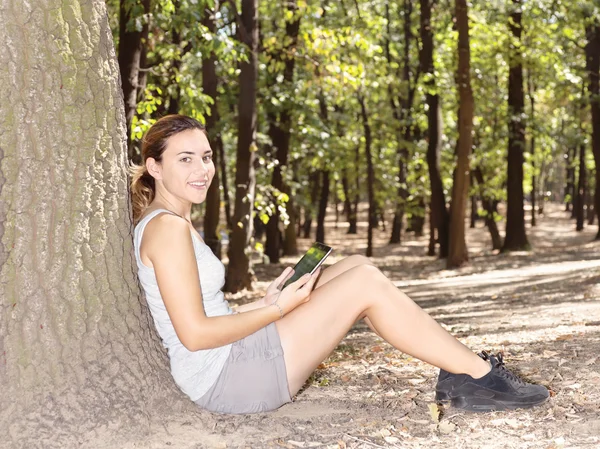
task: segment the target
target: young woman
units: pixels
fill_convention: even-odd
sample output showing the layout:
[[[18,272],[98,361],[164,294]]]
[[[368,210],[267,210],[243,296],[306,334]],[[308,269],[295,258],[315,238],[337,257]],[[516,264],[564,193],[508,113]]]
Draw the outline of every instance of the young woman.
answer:
[[[225,269],[190,223],[191,207],[204,201],[215,172],[211,149],[203,126],[193,118],[171,114],[159,120],[147,131],[142,143],[143,166],[132,166],[131,189],[135,223],[134,242],[139,277],[157,329],[169,354],[172,374],[179,388],[202,408],[223,413],[249,413],[273,410],[290,401],[313,371],[334,349],[357,320],[364,319],[371,329],[399,350],[441,368],[436,389],[436,400],[450,402],[453,406],[474,411],[511,409],[538,405],[548,399],[548,390],[542,386],[525,383],[505,368],[501,357],[485,353],[477,355],[453,337],[400,290],[366,258],[357,255],[346,258],[327,268],[301,278],[280,291],[277,287],[291,271],[289,267],[268,287],[266,295],[258,301],[231,310],[223,296]]]

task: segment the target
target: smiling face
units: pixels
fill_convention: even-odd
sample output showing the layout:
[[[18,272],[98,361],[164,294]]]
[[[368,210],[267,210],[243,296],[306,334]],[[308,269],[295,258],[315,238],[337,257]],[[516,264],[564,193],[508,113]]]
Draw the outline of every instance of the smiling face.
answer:
[[[213,152],[204,131],[192,129],[181,132],[170,137],[167,141],[166,148],[162,154],[162,160],[158,163],[150,157],[147,161],[148,170],[157,182],[157,189],[161,189],[163,193],[172,204],[178,203],[182,205],[191,203],[196,204],[202,203],[206,198],[207,192],[215,173],[215,168],[212,158]]]

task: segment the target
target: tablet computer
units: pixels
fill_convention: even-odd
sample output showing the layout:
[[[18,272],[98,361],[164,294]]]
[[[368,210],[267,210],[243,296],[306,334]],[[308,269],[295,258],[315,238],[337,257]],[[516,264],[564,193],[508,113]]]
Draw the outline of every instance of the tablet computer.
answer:
[[[280,284],[279,289],[281,290],[291,283],[301,278],[305,273],[313,273],[322,264],[325,259],[331,252],[332,248],[319,242],[315,242],[308,250],[306,253],[298,262],[294,267],[293,274]]]

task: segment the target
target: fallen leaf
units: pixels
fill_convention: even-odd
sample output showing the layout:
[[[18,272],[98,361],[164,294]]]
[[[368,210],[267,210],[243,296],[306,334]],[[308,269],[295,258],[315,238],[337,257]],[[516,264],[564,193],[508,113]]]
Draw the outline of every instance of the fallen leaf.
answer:
[[[396,437],[390,436],[386,437],[384,437],[384,439],[387,443],[392,444],[394,444],[400,442],[400,439]]]
[[[438,423],[439,421],[440,411],[439,406],[435,403],[431,403],[427,405],[429,406],[428,407],[431,419],[434,421],[432,422]]]
[[[449,421],[442,421],[438,426],[439,431],[444,434],[448,434],[452,432],[456,428],[455,424]]]

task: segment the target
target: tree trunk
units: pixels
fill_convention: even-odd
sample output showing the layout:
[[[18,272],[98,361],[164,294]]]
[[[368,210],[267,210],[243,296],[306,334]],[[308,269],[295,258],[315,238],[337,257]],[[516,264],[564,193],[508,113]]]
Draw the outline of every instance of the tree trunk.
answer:
[[[371,128],[369,123],[367,111],[364,98],[359,94],[358,99],[361,109],[361,114],[363,123],[363,127],[365,135],[365,153],[367,165],[367,185],[369,206],[368,217],[368,232],[366,256],[369,257],[373,256],[373,226],[376,219],[376,207],[374,195],[374,187],[375,179],[371,148],[372,144]]]
[[[483,174],[480,168],[476,167],[473,171],[473,175],[478,184],[480,194],[482,201],[482,206],[486,213],[485,223],[489,230],[492,242],[492,248],[495,250],[499,250],[502,246],[502,242],[495,219],[497,212],[497,203],[491,199],[486,195]]]
[[[586,177],[585,154],[585,144],[582,142],[579,147],[580,148],[579,161],[579,169],[576,205],[577,205],[576,211],[576,231],[582,231],[584,228],[585,215],[584,217],[584,208],[586,201],[586,184],[587,182]]]
[[[125,113],[127,129],[127,136],[128,158],[138,165],[141,161],[141,155],[136,152],[131,140],[131,127],[133,118],[136,112],[139,90],[139,77],[141,60],[146,58],[142,55],[146,52],[146,42],[148,35],[148,26],[146,25],[139,31],[131,24],[135,18],[132,13],[133,8],[130,1],[124,0],[120,0],[119,17],[119,39],[118,58],[125,108]],[[141,4],[145,14],[149,13],[150,7],[150,0],[141,0]]]
[[[428,119],[428,139],[427,160],[431,186],[431,218],[433,226],[437,232],[437,241],[440,246],[440,258],[447,257],[449,247],[448,243],[449,233],[449,218],[445,202],[445,197],[439,169],[439,157],[440,153],[442,124],[439,97],[435,92],[435,77],[433,55],[433,31],[431,27],[431,18],[432,0],[420,0],[421,9],[420,30],[422,45],[419,53],[421,69],[425,79],[426,101],[429,107],[427,115]]]
[[[566,202],[565,211],[571,211],[575,195],[575,190],[574,186],[575,182],[575,168],[574,161],[576,154],[576,148],[574,147],[568,149],[566,155],[567,176],[566,178],[565,197],[569,199]]]
[[[594,205],[594,199],[592,194],[591,193],[592,189],[590,187],[589,189],[585,189],[589,192],[588,193],[586,197],[587,209],[587,214],[588,225],[592,226],[594,223],[595,214]],[[591,179],[594,176],[590,176]]]
[[[468,9],[466,0],[456,0],[456,13],[458,33],[458,67],[457,74],[460,105],[459,112],[459,136],[457,146],[457,163],[453,187],[452,202],[450,224],[449,252],[447,260],[447,268],[453,268],[458,267],[468,261],[468,252],[465,237],[465,214],[468,197],[469,181],[469,160],[473,139],[472,134],[474,107],[474,101],[471,88],[470,73],[470,53],[469,30]]]
[[[508,152],[507,165],[507,210],[506,231],[503,251],[524,250],[529,249],[530,245],[527,239],[525,228],[523,181],[523,173],[525,138],[524,100],[522,54],[520,45],[522,30],[522,0],[512,0],[513,9],[510,15],[509,26],[513,36],[510,46],[509,73],[508,98],[509,122]]]
[[[218,95],[218,79],[216,73],[216,57],[213,51],[202,60],[202,81],[203,93],[213,99],[213,103],[210,106],[210,113],[206,117],[206,127],[210,140],[213,151],[213,160],[215,167],[219,167],[220,160],[219,157],[222,150],[222,141],[220,137],[220,133],[217,128],[219,119],[219,115],[217,99]],[[204,219],[204,240],[216,256],[221,260],[221,244],[218,232],[218,227],[220,216],[220,183],[219,170],[216,169],[212,182],[207,193],[205,214]],[[215,15],[219,8],[218,3],[216,3],[213,9],[205,8],[202,23],[212,35],[216,31]]]
[[[229,262],[224,290],[230,292],[237,292],[245,288],[252,290],[253,273],[250,264],[249,254],[251,237],[253,232],[253,222],[252,218],[256,183],[254,165],[256,150],[256,124],[257,116],[256,105],[257,73],[258,62],[257,57],[258,33],[258,0],[242,0],[241,22],[240,26],[245,27],[240,36],[246,36],[245,43],[249,52],[247,61],[240,62],[238,116],[238,135],[235,184],[236,188],[234,216],[230,242],[228,250]]]
[[[344,201],[343,212],[346,216],[347,221],[351,220],[350,219],[351,207],[350,195],[349,186],[348,176],[346,167],[345,169],[344,167],[342,177],[342,187],[344,194]]]
[[[320,185],[321,179],[320,172],[316,171],[309,178],[312,182],[311,186],[310,199],[310,204],[305,207],[305,217],[303,227],[303,238],[310,238],[310,233],[312,225],[312,220],[314,212],[314,206],[317,202],[320,190]]]
[[[536,90],[532,77],[531,71],[528,71],[528,78],[527,82],[528,88],[528,94],[530,102],[530,127],[531,131],[530,144],[530,154],[532,170],[532,179],[531,202],[531,225],[532,227],[536,226],[536,197],[537,195],[536,182],[535,147],[535,137],[536,133],[535,124],[535,99],[534,94]]]
[[[278,114],[270,114],[269,134],[276,153],[276,158],[278,162],[273,169],[272,179],[271,183],[274,188],[290,196],[291,191],[287,186],[282,176],[281,170],[287,165],[289,146],[291,135],[291,103],[283,103]],[[284,89],[290,96],[287,101],[291,102],[293,98],[293,83],[295,63],[295,57],[294,53],[296,48],[301,16],[297,14],[297,8],[296,0],[290,0],[286,3],[286,13],[292,15],[292,21],[286,21],[284,42],[287,44],[273,56],[276,61],[283,62],[284,66],[283,75]],[[265,252],[269,257],[271,263],[279,263],[281,234],[279,229],[280,217],[279,208],[275,206],[274,213],[267,224],[267,234]],[[291,219],[295,218],[293,213],[288,213],[290,220],[289,226],[293,229],[295,224]]]
[[[359,162],[360,154],[360,146],[357,145],[355,155],[355,190],[353,200],[351,206],[351,211],[349,219],[349,228],[347,234],[357,234],[357,229],[358,207],[359,202],[360,198],[360,179],[359,174],[360,166]]]
[[[58,448],[79,446],[98,431],[115,436],[122,432],[141,438],[147,435],[150,414],[186,404],[171,378],[165,356],[140,295],[133,252],[132,225],[127,174],[126,127],[118,65],[104,0],[39,0],[35,2],[14,1],[0,15],[0,48],[1,80],[5,88],[0,91],[0,276],[0,426],[4,430],[2,443],[12,447],[33,447]]]
[[[588,90],[590,98],[592,133],[592,149],[594,157],[596,169],[595,174],[595,184],[594,207],[599,219],[599,229],[596,235],[596,240],[600,239],[600,170],[597,169],[600,167],[600,26],[598,16],[593,18],[589,17],[588,21],[594,20],[586,26],[586,31],[587,43],[585,47],[586,59],[586,67],[589,79],[588,86]]]
[[[330,186],[330,174],[329,170],[322,170],[321,173],[321,180],[322,178],[318,210],[317,223],[316,236],[316,240],[321,243],[325,244],[325,225],[326,211],[328,202]]]
[[[396,207],[392,227],[392,231],[389,243],[401,243],[402,229],[408,195],[406,184],[407,178],[407,167],[409,155],[407,146],[412,140],[411,111],[417,79],[411,81],[410,52],[410,47],[413,35],[411,19],[413,7],[413,0],[404,0],[403,7],[403,30],[404,38],[402,80],[405,88],[397,104],[390,94],[390,98],[395,119],[399,121],[403,137],[398,139],[398,191]],[[388,41],[391,40],[390,20],[389,15],[389,7],[386,2],[386,15],[388,27]],[[388,65],[392,63],[391,51],[387,50]]]

